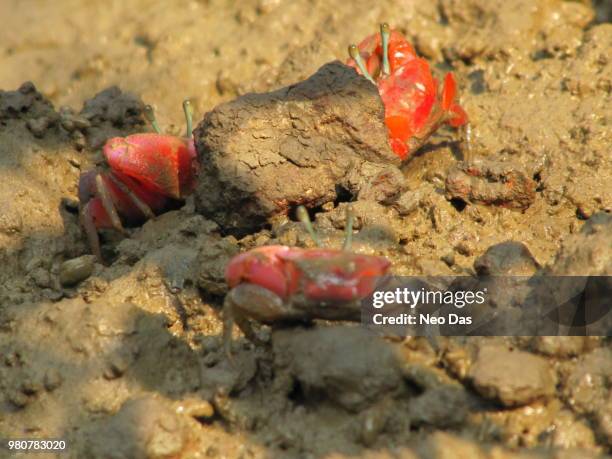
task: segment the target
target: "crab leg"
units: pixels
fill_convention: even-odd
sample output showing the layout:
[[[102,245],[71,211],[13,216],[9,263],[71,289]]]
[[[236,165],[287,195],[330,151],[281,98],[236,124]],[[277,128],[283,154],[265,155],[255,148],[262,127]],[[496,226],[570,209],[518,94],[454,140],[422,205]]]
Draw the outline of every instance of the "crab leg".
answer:
[[[92,211],[91,207],[93,201],[90,201],[85,205],[80,213],[80,217],[81,223],[84,228],[92,251],[94,255],[95,255],[99,262],[103,262],[101,251],[99,238]]]
[[[125,234],[125,230],[122,225],[121,221],[112,200],[109,189],[103,179],[101,174],[97,174],[95,178],[96,195],[100,198],[102,205],[107,213],[110,219],[112,226],[119,231]]]
[[[365,77],[372,83],[376,85],[376,83],[368,71],[362,58],[356,45],[353,44],[349,46],[348,50],[350,57],[354,60],[362,74]]]
[[[232,353],[231,349],[232,335],[232,331],[234,323],[238,326],[248,340],[256,344],[261,345],[265,344],[257,335],[251,324],[251,321],[245,317],[253,317],[262,321],[266,318],[271,319],[283,316],[284,310],[281,298],[268,290],[259,286],[251,284],[242,284],[229,291],[224,300],[223,311],[223,338],[224,350],[230,361]]]
[[[237,288],[230,291],[226,296],[224,300],[223,313],[223,341],[224,351],[229,360],[232,361],[232,351],[231,347],[232,339],[232,332],[234,323],[238,326],[248,340],[259,345],[263,344],[255,332],[249,320],[244,317],[240,311],[240,302],[234,300],[234,296],[239,295],[240,293]]]
[[[109,179],[112,180],[115,185],[130,198],[133,203],[143,214],[147,219],[151,219],[155,217],[155,215],[150,206],[143,201],[128,187],[111,172],[108,175]]]
[[[389,54],[388,52],[389,46],[390,28],[387,22],[380,25],[380,32],[382,41],[383,55],[383,73],[386,75],[390,75],[390,71]]]

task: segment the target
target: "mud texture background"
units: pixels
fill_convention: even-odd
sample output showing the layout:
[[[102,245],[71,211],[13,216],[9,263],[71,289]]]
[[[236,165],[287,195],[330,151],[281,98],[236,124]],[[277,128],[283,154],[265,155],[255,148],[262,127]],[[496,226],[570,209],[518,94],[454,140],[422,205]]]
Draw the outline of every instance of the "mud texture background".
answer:
[[[67,438],[73,458],[172,458],[227,457],[584,458],[610,455],[612,442],[612,349],[608,338],[441,339],[434,350],[427,340],[386,341],[356,326],[333,324],[271,331],[267,348],[255,348],[237,335],[236,366],[229,365],[220,350],[224,263],[237,252],[268,243],[308,246],[312,244],[291,213],[297,203],[309,204],[324,243],[340,245],[346,202],[352,201],[357,218],[355,250],[389,257],[395,274],[612,274],[612,166],[611,147],[612,32],[610,3],[545,0],[458,0],[338,3],[327,0],[172,1],[48,1],[0,1],[0,342],[0,438]],[[173,134],[183,130],[180,102],[192,98],[200,124],[196,134],[200,158],[207,160],[197,192],[185,205],[131,230],[129,239],[106,233],[104,251],[110,266],[95,263],[78,222],[77,184],[79,173],[101,162],[100,148],[109,136],[147,130],[142,115],[143,102],[155,104],[161,126]],[[472,121],[472,162],[465,163],[465,146],[457,132],[441,129],[407,165],[385,164],[388,147],[380,143],[382,107],[363,78],[337,77],[355,91],[332,91],[336,101],[348,99],[338,110],[290,98],[322,90],[312,79],[294,88],[328,62],[345,59],[346,46],[375,31],[383,20],[404,32],[440,75],[452,68],[459,82],[461,102]],[[291,192],[283,193],[276,169],[293,174]],[[322,129],[313,113],[324,113],[331,121]],[[299,109],[305,124],[284,122]],[[365,119],[353,109],[363,101]],[[500,185],[510,180],[517,185],[509,191]],[[294,143],[280,143],[279,131]],[[253,91],[267,94],[235,99]],[[345,159],[333,165],[332,153]]]

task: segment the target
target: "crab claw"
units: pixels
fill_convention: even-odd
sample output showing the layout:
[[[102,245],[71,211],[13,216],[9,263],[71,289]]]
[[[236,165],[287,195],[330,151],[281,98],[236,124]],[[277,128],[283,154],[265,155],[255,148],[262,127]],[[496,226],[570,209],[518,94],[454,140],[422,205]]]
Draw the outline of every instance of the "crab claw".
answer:
[[[456,83],[452,73],[448,73],[445,78],[442,93],[442,108],[447,115],[449,124],[454,127],[458,127],[467,123],[468,119],[466,112],[457,104],[454,101],[456,94]]]
[[[273,292],[281,298],[286,298],[289,292],[289,288],[285,269],[285,265],[283,261],[279,256],[293,251],[298,251],[301,249],[294,249],[284,246],[265,246],[256,250],[243,253],[234,257],[226,267],[225,278],[230,289],[243,282],[255,284],[265,288]]]
[[[195,174],[193,165],[196,157],[195,147],[192,139],[182,139],[177,137],[150,133],[132,135],[124,138],[119,137],[110,139],[103,148],[103,152],[111,168],[137,180],[150,190],[175,199],[180,199],[192,189]]]
[[[456,83],[454,77],[452,73],[447,73],[445,77],[442,95],[442,107],[445,111],[449,110],[454,100],[456,93]]]

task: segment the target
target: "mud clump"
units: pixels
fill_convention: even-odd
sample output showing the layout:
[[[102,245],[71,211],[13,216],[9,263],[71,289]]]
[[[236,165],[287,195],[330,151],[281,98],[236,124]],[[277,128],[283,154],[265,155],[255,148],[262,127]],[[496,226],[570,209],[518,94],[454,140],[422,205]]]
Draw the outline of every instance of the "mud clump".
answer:
[[[0,125],[6,125],[6,119],[22,119],[26,121],[26,126],[34,136],[40,138],[44,136],[48,128],[54,127],[58,125],[59,117],[58,113],[54,110],[53,105],[39,93],[31,82],[26,82],[16,91],[0,91]]]
[[[354,198],[367,186],[369,194],[378,195],[371,188],[383,187],[380,199],[387,199],[389,195],[397,194],[402,187],[402,175],[394,166],[400,161],[389,148],[384,120],[384,109],[376,88],[352,69],[338,62],[333,62],[323,66],[307,80],[270,93],[249,94],[217,107],[207,114],[194,133],[203,177],[196,191],[196,209],[217,222],[222,228],[243,233],[261,227],[272,216],[287,213],[300,203],[312,208],[339,199],[342,189]]]
[[[547,270],[548,274],[566,276],[570,275],[579,276],[589,275],[594,276],[612,276],[612,253],[608,250],[601,250],[612,246],[612,215],[600,212],[589,219],[578,234],[572,235],[565,239],[561,248],[552,264]]]
[[[481,276],[531,276],[538,270],[540,266],[526,246],[520,242],[514,241],[508,241],[491,246],[484,254],[476,259],[474,263],[474,268],[477,274]]]
[[[610,311],[609,294],[612,288],[612,255],[610,250],[602,250],[602,247],[612,247],[612,215],[601,212],[590,218],[582,228],[580,232],[565,239],[562,247],[552,264],[543,270],[545,274],[553,276],[563,276],[563,282],[551,287],[544,280],[534,292],[534,298],[541,304],[557,305],[554,318],[564,332],[571,334],[581,334],[609,336],[612,330],[612,311]]]
[[[467,203],[494,205],[523,210],[529,207],[535,199],[535,182],[518,169],[514,165],[491,161],[481,161],[459,163],[450,170],[446,179],[446,195],[448,199],[460,200]]]
[[[151,396],[147,396],[126,401],[117,413],[91,424],[84,429],[81,448],[86,452],[83,457],[88,458],[108,457],[142,459],[177,457],[184,457],[191,445],[190,428],[188,418],[178,415],[169,403]]]
[[[466,419],[469,413],[468,397],[464,388],[447,385],[442,386],[428,390],[423,394],[411,401],[409,413],[412,425],[433,425],[441,428],[448,427],[455,427],[461,425]]]
[[[127,132],[134,132],[144,125],[143,111],[144,105],[137,97],[129,93],[122,92],[118,87],[114,86],[104,90],[97,94],[91,99],[87,100],[79,114],[80,119],[85,120],[85,124],[80,125],[84,131],[90,148],[95,149],[101,147],[108,138],[116,136],[125,136]],[[74,126],[79,127],[78,123]]]
[[[499,346],[484,346],[479,350],[477,359],[470,370],[470,377],[477,392],[486,398],[497,401],[507,407],[521,406],[532,402],[537,399],[545,399],[551,397],[555,390],[555,380],[551,369],[545,359],[522,351],[511,351]],[[520,374],[520,378],[515,377]]]
[[[612,424],[610,392],[609,382],[612,377],[612,351],[608,348],[598,348],[587,354],[581,355],[574,369],[562,371],[562,382],[564,398],[577,413],[587,415],[593,419],[598,433],[606,441],[608,445],[612,444]]]
[[[60,117],[49,100],[38,91],[32,83],[26,82],[17,91],[0,91],[0,196],[0,262],[4,268],[0,272],[0,304],[27,301],[31,299],[59,299],[62,295],[57,276],[63,254],[76,256],[82,246],[78,243],[79,233],[75,220],[65,203],[75,195],[79,160],[78,156],[70,144],[70,138],[60,125]]]
[[[401,388],[401,374],[397,357],[390,346],[368,330],[360,327],[322,327],[318,328],[275,332],[273,336],[276,367],[285,369],[298,382],[304,397],[308,398],[325,396],[348,410],[358,411],[382,396]]]
[[[208,294],[220,296],[227,293],[228,287],[225,281],[225,269],[231,258],[239,253],[239,250],[236,242],[229,239],[223,239],[206,245],[205,249],[199,252],[196,261],[198,268],[198,276],[197,283],[200,288]]]

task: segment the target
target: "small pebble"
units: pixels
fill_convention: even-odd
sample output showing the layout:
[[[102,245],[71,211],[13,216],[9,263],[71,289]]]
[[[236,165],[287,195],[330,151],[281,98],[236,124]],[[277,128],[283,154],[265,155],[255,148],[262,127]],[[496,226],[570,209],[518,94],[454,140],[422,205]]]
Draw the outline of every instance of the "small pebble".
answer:
[[[93,273],[95,258],[93,255],[85,255],[80,257],[65,261],[60,267],[60,282],[64,287],[73,286],[86,279]]]

